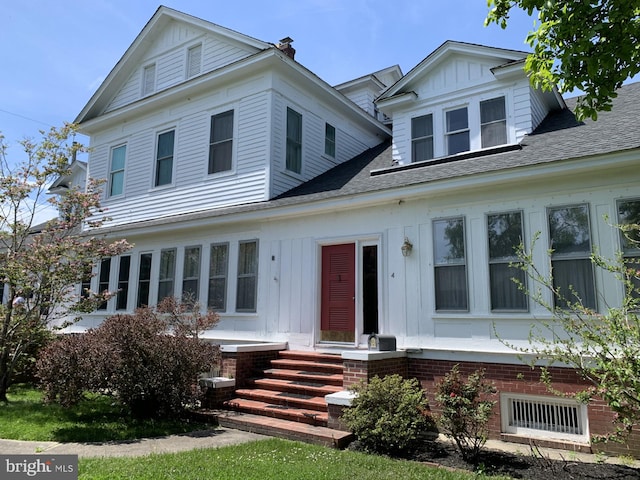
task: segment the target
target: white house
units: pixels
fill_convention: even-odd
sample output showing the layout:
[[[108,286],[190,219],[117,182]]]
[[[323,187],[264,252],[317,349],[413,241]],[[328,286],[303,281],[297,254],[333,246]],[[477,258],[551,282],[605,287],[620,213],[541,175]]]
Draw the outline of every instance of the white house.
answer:
[[[125,238],[136,246],[125,255],[100,263],[92,288],[119,290],[118,296],[74,326],[77,330],[97,325],[108,315],[127,312],[170,295],[194,297],[220,314],[221,322],[207,337],[228,344],[287,342],[290,349],[346,352],[346,358],[366,350],[369,333],[393,335],[413,374],[428,388],[435,376],[424,373],[428,368],[462,362],[483,365],[495,379],[503,369],[527,370],[503,341],[526,344],[531,324],[548,313],[517,289],[511,278],[522,274],[508,265],[520,240],[527,244],[540,232],[532,254],[543,272],[553,266],[558,284],[575,286],[586,304],[602,310],[621,301],[624,287],[615,278],[593,269],[588,257],[594,246],[611,258],[618,249],[637,256],[640,252],[624,245],[605,219],[639,222],[640,193],[639,84],[623,87],[611,112],[601,114],[597,122],[577,122],[571,110],[574,100],[532,89],[522,69],[526,52],[447,41],[404,76],[397,65],[333,87],[295,61],[290,38],[273,45],[165,7],[160,7],[78,116],[81,131],[91,137],[88,177],[107,179],[103,202],[112,218],[101,231],[113,238]],[[593,412],[575,405],[584,427],[558,439],[583,444],[594,431]],[[506,423],[507,412],[493,430],[496,435],[536,435],[536,431]],[[514,378],[501,380],[502,406],[524,394]],[[530,401],[545,404],[544,389],[528,390]],[[542,438],[552,436],[553,425],[537,432]]]

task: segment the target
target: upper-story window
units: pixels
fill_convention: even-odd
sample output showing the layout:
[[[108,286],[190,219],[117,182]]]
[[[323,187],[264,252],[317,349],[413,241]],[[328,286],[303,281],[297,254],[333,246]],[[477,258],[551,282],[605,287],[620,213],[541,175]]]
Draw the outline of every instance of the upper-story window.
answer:
[[[198,44],[189,48],[187,52],[187,59],[186,74],[187,78],[190,78],[200,74],[201,73],[202,59],[202,44]]]
[[[335,127],[326,122],[325,127],[325,154],[335,159],[336,151],[336,132]]]
[[[436,311],[464,311],[468,310],[467,272],[466,265],[464,217],[446,219],[433,221],[435,276]]]
[[[411,132],[412,144],[411,148],[412,154],[412,162],[417,162],[432,159],[434,158],[433,127],[433,114],[429,114],[418,117],[411,118]]]
[[[629,269],[636,272],[640,270],[640,230],[629,227],[640,225],[640,199],[619,201],[617,205],[618,219],[618,223],[625,229],[621,233],[622,252],[625,265]],[[629,276],[628,282],[625,287],[632,297],[638,299],[640,298],[640,279],[637,274]]]
[[[174,149],[175,130],[171,130],[158,135],[157,142],[156,163],[155,182],[155,186],[160,186],[170,184],[172,183]]]
[[[109,196],[115,196],[123,194],[125,167],[126,145],[122,145],[111,150],[111,159],[109,181]]]
[[[232,110],[215,115],[211,117],[210,139],[208,169],[208,173],[211,174],[231,170],[232,166],[234,110]]]
[[[452,155],[470,150],[470,137],[468,113],[467,106],[453,110],[446,111],[446,151],[448,155]]]
[[[302,172],[302,115],[288,107],[287,109],[286,143],[286,169],[292,172],[299,174]]]
[[[156,77],[156,63],[145,66],[143,70],[142,89],[142,95],[145,96],[150,94],[155,91]]]
[[[505,97],[499,97],[480,102],[481,140],[482,149],[483,148],[506,144],[507,140],[506,112],[505,101]]]
[[[570,308],[572,304],[579,303],[588,308],[596,309],[596,300],[593,267],[590,256],[592,251],[590,233],[588,204],[549,208],[548,215],[553,277],[553,286],[556,292],[554,302],[556,307],[565,308]]]
[[[527,297],[518,284],[524,287],[526,283],[526,274],[518,265],[517,248],[523,243],[523,235],[522,212],[518,211],[487,215],[487,223],[489,250],[489,268],[491,303],[491,311],[526,311],[528,307]]]

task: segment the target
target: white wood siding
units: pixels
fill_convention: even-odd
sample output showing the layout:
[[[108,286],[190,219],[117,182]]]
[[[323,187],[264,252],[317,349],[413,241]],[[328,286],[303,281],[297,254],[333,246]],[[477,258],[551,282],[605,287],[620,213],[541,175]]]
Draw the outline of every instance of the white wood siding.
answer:
[[[189,47],[201,43],[203,47],[201,73],[207,73],[253,54],[256,51],[249,47],[179,22],[172,21],[165,29],[150,49],[140,61],[138,66],[123,85],[106,108],[106,112],[112,111],[140,99],[142,91],[142,68],[146,65],[156,63],[156,91],[164,90],[180,83],[186,81],[186,71],[187,51]]]
[[[345,96],[369,114],[373,116],[375,112],[374,109],[374,104],[373,102],[377,94],[370,89],[363,89],[361,90],[353,91],[345,94]]]
[[[534,130],[545,118],[549,112],[544,103],[542,99],[542,93],[530,87],[531,105],[532,127]]]

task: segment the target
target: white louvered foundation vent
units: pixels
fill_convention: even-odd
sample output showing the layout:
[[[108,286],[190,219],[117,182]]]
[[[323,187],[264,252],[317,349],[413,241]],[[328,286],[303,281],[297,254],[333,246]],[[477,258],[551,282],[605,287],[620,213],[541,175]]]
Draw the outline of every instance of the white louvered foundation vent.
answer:
[[[551,397],[523,395],[505,393],[501,394],[501,412],[502,432],[535,438],[556,439],[582,443],[589,443],[587,412],[586,406],[569,399]]]

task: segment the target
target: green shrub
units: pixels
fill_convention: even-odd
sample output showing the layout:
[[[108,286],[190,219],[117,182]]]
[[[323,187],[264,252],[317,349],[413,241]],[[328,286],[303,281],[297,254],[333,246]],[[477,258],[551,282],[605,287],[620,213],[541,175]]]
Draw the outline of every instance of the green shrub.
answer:
[[[480,452],[486,442],[488,433],[487,426],[495,401],[488,399],[488,395],[493,395],[496,391],[493,385],[484,381],[484,370],[476,370],[464,380],[459,371],[459,365],[455,365],[447,375],[436,386],[436,400],[441,408],[441,412],[437,417],[438,423],[441,430],[445,435],[453,439],[458,449],[466,461],[476,463]]]
[[[390,375],[383,378],[375,377],[367,384],[363,382],[350,389],[356,394],[351,406],[343,413],[343,419],[356,436],[364,450],[375,453],[397,455],[407,452],[416,446],[425,430],[433,429],[434,425],[428,412],[429,406],[423,390],[416,379],[404,379],[399,375]]]

